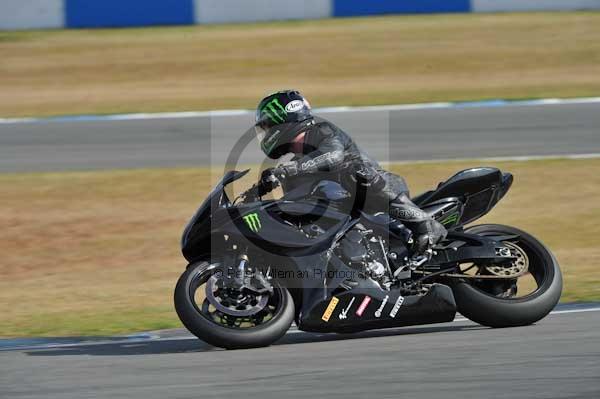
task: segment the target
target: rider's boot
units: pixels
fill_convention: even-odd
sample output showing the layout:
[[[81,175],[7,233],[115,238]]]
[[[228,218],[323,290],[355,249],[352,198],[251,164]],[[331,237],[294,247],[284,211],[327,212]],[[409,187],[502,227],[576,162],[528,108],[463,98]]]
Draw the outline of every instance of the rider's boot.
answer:
[[[414,240],[413,249],[417,255],[423,255],[433,246],[446,237],[447,231],[443,225],[435,220],[411,201],[406,194],[400,194],[394,201],[390,203],[390,207],[389,214],[393,217],[402,222],[405,226],[411,230],[414,236]]]

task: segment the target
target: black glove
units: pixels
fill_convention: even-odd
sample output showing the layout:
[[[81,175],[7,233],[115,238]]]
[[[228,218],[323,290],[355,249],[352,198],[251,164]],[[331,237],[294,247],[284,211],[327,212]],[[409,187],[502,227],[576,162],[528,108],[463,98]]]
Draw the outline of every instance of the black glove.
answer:
[[[354,172],[354,178],[361,187],[368,188],[374,191],[378,191],[382,190],[385,186],[385,181],[377,171],[373,168],[362,167]]]
[[[270,192],[275,189],[281,185],[281,181],[289,177],[297,175],[298,173],[297,163],[292,161],[283,163],[274,168],[270,168],[266,169],[262,172],[260,181],[258,186],[259,188],[259,195],[262,196]]]
[[[276,176],[275,171],[276,168],[270,168],[263,171],[258,185],[258,195],[262,196],[270,192],[280,186],[280,179]]]
[[[283,180],[289,177],[296,176],[298,173],[298,166],[297,162],[291,161],[290,162],[286,162],[279,165],[275,168],[272,169],[272,172],[279,180]]]

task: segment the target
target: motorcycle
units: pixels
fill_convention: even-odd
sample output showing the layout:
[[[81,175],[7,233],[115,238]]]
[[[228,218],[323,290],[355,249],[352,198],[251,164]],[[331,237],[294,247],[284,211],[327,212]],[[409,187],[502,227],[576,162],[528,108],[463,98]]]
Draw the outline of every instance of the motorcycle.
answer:
[[[516,228],[499,224],[467,225],[488,213],[504,196],[512,185],[513,176],[492,167],[465,169],[433,189],[413,198],[414,202],[447,228],[448,236],[425,255],[412,254],[410,230],[386,213],[365,211],[359,190],[354,195],[333,179],[307,180],[285,188],[280,199],[263,199],[260,181],[231,202],[225,188],[249,172],[229,171],[214,188],[187,225],[181,239],[182,252],[189,264],[177,282],[174,297],[176,311],[184,326],[197,337],[215,346],[231,349],[268,346],[282,337],[294,321],[299,330],[314,332],[351,333],[365,330],[448,322],[453,320],[457,312],[476,323],[491,327],[525,326],[543,319],[557,304],[562,290],[562,277],[557,261],[548,248],[533,236]]]

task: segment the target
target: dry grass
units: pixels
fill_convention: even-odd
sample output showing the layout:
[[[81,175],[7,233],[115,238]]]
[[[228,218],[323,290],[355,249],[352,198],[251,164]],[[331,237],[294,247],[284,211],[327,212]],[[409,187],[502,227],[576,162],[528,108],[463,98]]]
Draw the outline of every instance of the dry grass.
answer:
[[[571,13],[552,13],[400,16],[244,25],[130,29],[25,32],[0,32],[0,116],[44,115],[253,107],[262,94],[280,87],[299,87],[319,105],[373,104],[476,99],[598,95],[600,91],[600,13],[575,12]]]
[[[179,237],[183,226],[211,185],[209,172],[196,169],[166,169],[72,173],[13,174],[0,175],[0,190],[3,194],[0,222],[1,261],[0,266],[0,301],[1,305],[0,336],[87,334],[104,334],[179,326],[172,307],[172,291],[177,278],[186,265],[179,252]],[[565,278],[564,301],[600,299],[600,250],[597,239],[600,235],[600,160],[556,160],[493,164],[514,173],[517,180],[508,196],[486,220],[515,225],[535,234],[553,249],[561,263]],[[459,169],[480,164],[475,162],[461,163],[404,165],[392,168],[407,177],[415,192],[427,189]]]

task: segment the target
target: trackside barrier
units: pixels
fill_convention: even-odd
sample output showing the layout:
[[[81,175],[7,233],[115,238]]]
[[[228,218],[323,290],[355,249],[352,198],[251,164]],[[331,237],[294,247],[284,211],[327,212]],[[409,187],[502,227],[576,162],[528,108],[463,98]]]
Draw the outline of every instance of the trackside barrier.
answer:
[[[600,9],[600,0],[0,0],[0,30],[55,28],[84,28],[206,24],[284,20],[295,20],[387,14],[457,13],[482,12]]]

